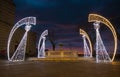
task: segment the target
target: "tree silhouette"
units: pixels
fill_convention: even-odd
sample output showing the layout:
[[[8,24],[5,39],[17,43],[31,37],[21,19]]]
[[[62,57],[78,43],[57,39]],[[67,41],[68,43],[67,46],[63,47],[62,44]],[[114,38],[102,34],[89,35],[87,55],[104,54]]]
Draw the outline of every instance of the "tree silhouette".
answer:
[[[48,37],[51,43],[53,51],[55,51],[56,46],[56,42],[55,31],[53,30],[49,30]]]

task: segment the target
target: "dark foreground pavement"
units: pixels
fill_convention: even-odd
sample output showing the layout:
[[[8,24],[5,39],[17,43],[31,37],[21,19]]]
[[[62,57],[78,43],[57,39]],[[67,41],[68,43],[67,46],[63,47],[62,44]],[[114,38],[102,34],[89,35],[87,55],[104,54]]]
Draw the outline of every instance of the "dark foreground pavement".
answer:
[[[108,63],[98,63],[87,61],[71,62],[60,62],[62,61],[56,62],[50,62],[50,61],[48,62],[32,61],[18,62],[20,63],[16,62],[12,63],[13,62],[4,61],[0,61],[0,77],[120,77],[120,62]]]

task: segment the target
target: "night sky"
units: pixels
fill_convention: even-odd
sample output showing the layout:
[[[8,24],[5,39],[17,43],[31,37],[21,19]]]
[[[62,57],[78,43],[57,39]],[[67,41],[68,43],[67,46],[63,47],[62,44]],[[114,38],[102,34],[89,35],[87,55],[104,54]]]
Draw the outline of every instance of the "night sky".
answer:
[[[44,30],[48,29],[50,33],[53,33],[53,37],[57,46],[57,48],[59,44],[63,44],[63,48],[65,48],[72,49],[72,48],[80,50],[83,48],[83,41],[81,36],[79,33],[79,28],[86,30],[91,38],[92,41],[94,41],[95,35],[95,31],[92,24],[90,23],[88,23],[88,14],[90,13],[94,13],[99,14],[109,19],[116,29],[119,36],[120,34],[120,30],[119,26],[120,22],[120,1],[118,0],[14,0],[14,2],[16,6],[16,14],[15,23],[24,17],[33,16],[37,17],[37,25],[33,27],[31,31],[32,31],[36,32],[39,37]],[[108,28],[106,28],[102,23],[101,32],[105,45],[111,44],[110,45],[106,47],[110,47],[111,49],[113,45],[113,39],[109,37],[112,37],[112,33],[110,32]],[[46,44],[46,48],[50,48],[51,46],[51,44],[47,36]],[[107,34],[107,38],[106,36]],[[106,48],[108,49],[110,48]]]

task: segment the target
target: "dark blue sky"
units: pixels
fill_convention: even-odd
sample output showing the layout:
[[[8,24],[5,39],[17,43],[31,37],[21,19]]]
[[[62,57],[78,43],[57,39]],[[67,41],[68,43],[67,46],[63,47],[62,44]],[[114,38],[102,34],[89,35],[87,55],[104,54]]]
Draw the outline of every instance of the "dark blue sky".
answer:
[[[15,22],[16,22],[22,18],[29,16],[36,16],[37,18],[37,25],[31,29],[36,32],[37,32],[38,36],[43,31],[46,29],[47,29],[50,31],[54,32],[55,40],[57,44],[62,43],[67,47],[72,45],[74,47],[82,48],[82,38],[80,34],[79,36],[79,28],[83,28],[89,32],[89,34],[91,37],[94,36],[94,30],[93,26],[89,26],[89,25],[93,25],[88,23],[88,14],[91,13],[96,13],[101,15],[109,19],[114,26],[118,28],[119,28],[120,18],[120,1],[118,0],[14,0],[14,2],[16,6],[16,18]],[[107,40],[109,37],[107,38],[104,36],[103,35],[103,39]],[[106,28],[101,29],[104,30],[103,32],[107,31],[105,30]],[[51,44],[48,44],[48,48],[49,46]],[[120,29],[118,30],[118,34]],[[105,32],[104,34],[106,34]],[[111,37],[111,35],[109,36]],[[111,40],[113,39],[109,39]],[[108,31],[109,33],[109,30]]]
[[[16,18],[18,19],[26,16],[36,16],[39,20],[39,22],[43,21],[56,24],[80,24],[78,23],[83,22],[87,20],[87,17],[89,13],[97,13],[102,14],[106,13],[105,11],[109,12],[109,14],[112,13],[112,15],[117,13],[113,13],[115,9],[116,11],[117,12],[118,6],[117,8],[115,7],[116,5],[111,6],[114,0],[91,0],[93,1],[89,0],[14,0],[14,1],[16,5],[16,9],[17,15],[18,15],[20,16]]]

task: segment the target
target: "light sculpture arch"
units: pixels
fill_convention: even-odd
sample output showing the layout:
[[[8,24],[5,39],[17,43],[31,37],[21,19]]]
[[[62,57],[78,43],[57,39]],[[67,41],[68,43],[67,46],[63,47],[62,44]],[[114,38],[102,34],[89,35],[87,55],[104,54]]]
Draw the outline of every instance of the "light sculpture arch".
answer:
[[[108,19],[107,19],[100,15],[96,14],[89,14],[88,21],[89,22],[98,22],[99,21],[107,26],[111,31],[113,35],[114,39],[114,51],[111,61],[113,61],[115,57],[117,49],[117,35],[115,29]]]
[[[38,47],[38,53],[37,57],[40,58],[45,58],[45,43],[46,37],[44,37],[48,35],[48,30],[45,30],[41,35],[39,40]],[[42,44],[40,43],[42,42]],[[44,41],[42,41],[42,40],[43,40]],[[40,45],[41,44],[41,47]]]
[[[11,59],[13,59],[13,56],[12,57],[12,58],[10,58],[10,46],[11,40],[15,31],[20,27],[24,25],[26,25],[25,28],[26,31],[23,37],[23,38],[18,46],[19,47],[23,47],[22,46],[22,43],[20,43],[25,41],[25,43],[23,43],[24,46],[26,43],[27,38],[27,34],[31,27],[31,25],[36,25],[36,17],[26,17],[22,19],[15,24],[10,32],[8,39],[7,50],[7,56],[9,61],[13,61]],[[16,53],[12,54],[15,55],[17,53],[17,49],[19,49],[18,47],[15,52]],[[23,48],[22,50],[24,50]],[[25,48],[26,48],[26,47],[25,46]]]
[[[88,41],[90,46],[90,57],[92,57],[93,50],[92,49],[92,44],[88,35],[83,29],[80,29],[80,34],[84,36]]]

